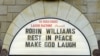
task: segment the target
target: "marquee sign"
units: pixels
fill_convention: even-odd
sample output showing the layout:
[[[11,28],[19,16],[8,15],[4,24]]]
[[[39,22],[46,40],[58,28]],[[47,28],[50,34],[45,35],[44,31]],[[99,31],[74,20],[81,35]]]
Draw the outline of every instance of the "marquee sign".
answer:
[[[20,30],[15,36],[12,42],[10,47],[9,56],[13,56],[17,55],[15,56],[24,55],[22,56],[28,55],[26,56],[33,55],[64,55],[68,56],[66,55],[71,56],[69,55],[78,56],[90,56],[90,49],[87,41],[85,37],[79,29],[70,23],[64,20],[57,18],[40,18],[42,19],[37,19],[30,22],[23,26]]]

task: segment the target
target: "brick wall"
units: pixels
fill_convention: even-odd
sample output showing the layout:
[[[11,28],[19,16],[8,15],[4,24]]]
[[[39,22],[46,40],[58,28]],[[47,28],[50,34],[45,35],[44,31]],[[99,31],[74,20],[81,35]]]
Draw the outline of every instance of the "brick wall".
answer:
[[[91,24],[95,33],[98,40],[100,40],[100,0],[64,0],[67,2],[70,4],[71,4],[83,13],[87,18]]]
[[[10,24],[13,20],[22,10],[30,5],[34,0],[0,0],[0,36],[1,34],[0,39],[3,40],[4,38],[4,36]]]
[[[38,0],[0,0],[0,37],[1,43],[3,41],[5,34],[10,24],[17,15],[24,9],[36,1]],[[87,17],[91,24],[94,30],[98,40],[100,40],[100,0],[63,0],[70,4],[74,6],[79,10]]]
[[[35,1],[37,0],[0,0],[0,49],[1,51],[1,46],[4,38],[7,30],[9,26],[15,17],[24,9],[30,5]]]

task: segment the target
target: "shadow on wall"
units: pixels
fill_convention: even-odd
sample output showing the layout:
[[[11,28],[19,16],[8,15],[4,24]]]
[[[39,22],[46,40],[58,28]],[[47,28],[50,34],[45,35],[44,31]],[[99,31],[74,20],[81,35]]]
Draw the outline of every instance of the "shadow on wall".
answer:
[[[93,53],[94,56],[100,56],[100,41],[99,39],[98,44],[99,50],[97,49],[94,50]]]
[[[99,48],[100,50],[100,39],[98,42]]]
[[[3,42],[4,41],[0,40],[0,56],[8,56],[7,53],[8,55],[8,51],[6,49],[2,49],[2,46]]]
[[[0,42],[0,56],[7,56],[7,50],[6,49],[2,49],[2,45],[3,41],[1,39]]]
[[[0,52],[1,54],[2,46],[2,42],[3,42],[0,38]]]
[[[8,53],[6,49],[2,49],[1,52],[0,56],[9,56],[7,55]]]

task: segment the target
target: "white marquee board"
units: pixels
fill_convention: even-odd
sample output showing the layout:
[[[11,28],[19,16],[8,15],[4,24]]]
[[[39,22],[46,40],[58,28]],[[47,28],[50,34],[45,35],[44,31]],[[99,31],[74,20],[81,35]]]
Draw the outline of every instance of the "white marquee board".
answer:
[[[71,55],[78,56],[79,54],[79,56],[83,55],[86,56],[90,56],[90,52],[91,53],[89,45],[85,36],[84,35],[78,28],[67,21],[57,18],[52,18],[48,17],[46,18],[42,18],[34,20],[33,20],[22,27],[17,33],[14,37],[10,46],[10,50],[9,54],[10,56],[17,55],[29,55],[27,56],[32,55],[69,55],[67,56]]]

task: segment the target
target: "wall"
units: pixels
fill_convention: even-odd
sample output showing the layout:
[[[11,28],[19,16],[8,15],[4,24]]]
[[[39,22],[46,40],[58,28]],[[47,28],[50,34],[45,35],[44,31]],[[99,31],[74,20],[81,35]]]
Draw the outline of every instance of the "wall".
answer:
[[[3,40],[7,30],[10,24],[17,15],[24,9],[36,1],[38,0],[0,0],[0,41],[1,43],[0,44],[2,45]],[[90,22],[94,30],[98,40],[100,40],[100,5],[99,7],[100,3],[100,0],[63,0],[70,4],[74,6],[82,12],[87,18]]]
[[[100,40],[100,0],[72,0],[68,1],[66,0],[66,1],[74,6],[82,12],[87,18],[91,24],[93,28],[98,40]]]

